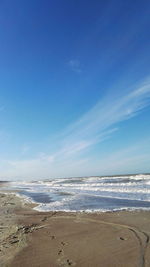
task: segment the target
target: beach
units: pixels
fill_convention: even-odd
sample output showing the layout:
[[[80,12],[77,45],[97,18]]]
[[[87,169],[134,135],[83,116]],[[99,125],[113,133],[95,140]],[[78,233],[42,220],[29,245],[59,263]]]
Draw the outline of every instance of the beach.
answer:
[[[125,211],[97,213],[73,212],[40,212],[33,209],[35,205],[22,200],[14,194],[7,194],[1,193],[0,196],[0,259],[0,266],[9,266],[13,267],[28,266],[41,266],[45,267],[54,266],[82,266],[86,267],[107,266],[132,266],[150,266],[150,247],[149,243],[150,229],[150,212],[142,210],[140,211]]]

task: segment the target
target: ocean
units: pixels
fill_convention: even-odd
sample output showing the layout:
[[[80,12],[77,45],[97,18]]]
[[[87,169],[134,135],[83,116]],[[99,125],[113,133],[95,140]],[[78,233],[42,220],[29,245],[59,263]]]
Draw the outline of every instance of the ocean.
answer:
[[[140,174],[136,175],[132,175],[112,176],[104,177],[106,176],[94,177],[68,178],[64,178],[50,179],[38,181],[18,181],[8,182],[4,188],[3,186],[3,190],[12,190],[17,191],[17,195],[21,197],[25,198],[29,201],[34,202],[38,204],[35,209],[41,211],[70,211],[101,212],[123,210],[150,209],[150,174]]]

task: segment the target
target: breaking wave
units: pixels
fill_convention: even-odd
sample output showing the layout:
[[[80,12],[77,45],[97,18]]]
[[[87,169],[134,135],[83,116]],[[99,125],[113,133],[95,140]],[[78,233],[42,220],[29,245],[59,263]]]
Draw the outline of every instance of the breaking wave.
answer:
[[[95,211],[110,211],[126,209],[150,209],[150,174],[139,174],[137,175],[116,176],[100,177],[92,177],[70,178],[63,178],[38,181],[33,181],[29,182],[23,181],[10,182],[7,186],[7,189],[17,190],[19,195],[23,196],[29,200],[38,203],[37,209],[41,211],[86,211],[90,212]]]

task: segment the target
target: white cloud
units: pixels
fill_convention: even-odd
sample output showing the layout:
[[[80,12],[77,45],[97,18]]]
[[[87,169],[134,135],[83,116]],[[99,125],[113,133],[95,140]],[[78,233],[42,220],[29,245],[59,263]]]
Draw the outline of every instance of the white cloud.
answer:
[[[58,137],[57,144],[60,147],[53,153],[46,154],[42,153],[36,158],[25,160],[17,160],[3,161],[3,163],[0,167],[0,176],[11,177],[28,177],[36,179],[46,177],[88,175],[100,174],[105,172],[109,173],[118,169],[123,170],[123,166],[127,166],[129,162],[135,162],[134,166],[136,166],[136,159],[138,163],[142,158],[146,159],[146,154],[137,156],[136,153],[140,154],[139,150],[131,155],[131,149],[129,149],[129,154],[123,151],[115,155],[114,153],[106,159],[95,161],[87,157],[87,150],[94,145],[107,139],[119,129],[119,123],[129,119],[135,116],[149,104],[150,96],[150,80],[148,79],[143,83],[142,83],[131,91],[129,87],[128,93],[120,95],[114,96],[112,94],[102,99],[90,110],[61,133]]]
[[[126,173],[143,172],[143,167],[145,172],[149,170],[150,148],[150,140],[149,138],[145,140],[141,140],[137,143],[132,146],[129,146],[124,149],[120,149],[107,155],[107,157],[103,157],[103,154],[100,154],[99,158],[97,157],[93,158],[91,157],[87,157],[73,160],[69,158],[63,158],[59,161],[54,160],[44,153],[40,156],[36,158],[27,160],[15,160],[7,161],[1,160],[0,175],[1,179],[26,179],[38,180],[41,179],[59,177],[66,177],[96,175],[105,175],[121,173]]]
[[[150,139],[149,137],[145,139],[138,140],[138,142],[123,149],[118,149],[115,151],[113,151],[106,156],[108,157],[103,157],[103,155],[100,155],[98,159],[96,157],[91,160],[91,164],[86,166],[85,168],[89,174],[94,175],[105,175],[121,173],[124,174],[128,173],[143,172],[150,172],[149,164],[150,160]]]
[[[127,94],[116,98],[112,95],[101,100],[89,111],[85,114],[78,120],[68,127],[63,133],[61,137],[62,139],[62,146],[66,147],[70,146],[70,150],[72,150],[72,146],[76,147],[82,142],[88,144],[87,147],[101,141],[113,133],[116,129],[112,129],[117,126],[118,128],[118,123],[131,118],[136,115],[149,104],[150,96],[150,82],[148,79],[147,81],[138,86],[138,87]]]

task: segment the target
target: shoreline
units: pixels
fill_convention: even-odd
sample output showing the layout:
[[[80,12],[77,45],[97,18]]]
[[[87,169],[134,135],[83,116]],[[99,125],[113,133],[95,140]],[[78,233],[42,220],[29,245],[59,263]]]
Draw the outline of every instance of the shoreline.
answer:
[[[68,213],[76,213],[93,214],[109,213],[122,212],[136,212],[149,211],[150,213],[150,207],[145,207],[141,208],[137,207],[124,207],[116,209],[110,210],[102,209],[104,210],[97,209],[79,210],[61,210],[57,209],[53,210],[45,210],[39,207],[44,205],[48,203],[41,203],[34,200],[30,197],[22,194],[22,195],[18,193],[20,190],[5,190],[1,191],[0,189],[0,194],[16,195],[17,199],[18,197],[23,204],[28,204],[32,206],[32,209],[38,212],[48,213],[51,212],[63,212],[67,214]],[[2,186],[4,185],[0,185],[0,188],[4,187]],[[140,200],[141,202],[145,202],[144,200]],[[121,198],[116,198],[119,199],[123,199]],[[108,197],[108,199],[110,198],[112,197]]]
[[[111,175],[112,178],[106,177],[100,177],[76,178],[53,179],[34,181],[13,181],[9,183],[3,183],[2,188],[6,190],[16,190],[21,197],[25,199],[29,202],[33,202],[37,205],[35,209],[41,212],[42,211],[46,212],[50,211],[81,212],[92,213],[107,212],[111,211],[111,212],[123,210],[131,211],[138,210],[150,210],[150,201],[149,203],[150,195],[150,190],[149,186],[150,180],[150,175],[139,174],[135,176],[130,176],[126,177],[122,176],[118,178]]]
[[[83,266],[87,267],[106,266],[144,266],[142,267],[150,266],[150,247],[149,243],[150,229],[149,220],[150,222],[150,211],[127,211],[94,213],[78,212],[40,212],[33,209],[34,205],[21,200],[20,198],[13,194],[6,194],[0,193],[0,201],[1,207],[0,214],[0,229],[1,233],[0,244],[0,252],[1,266],[9,266],[13,267],[26,266],[41,266],[45,267],[52,266]]]

